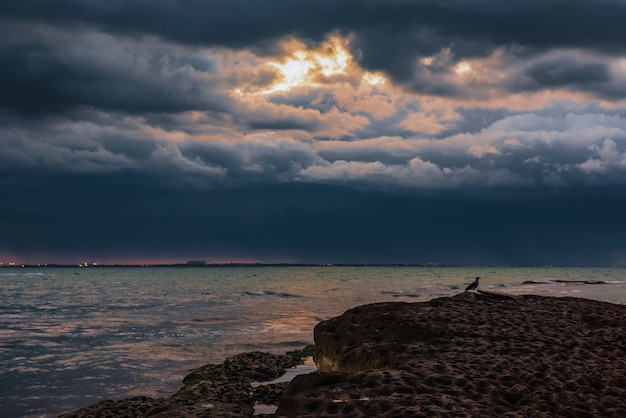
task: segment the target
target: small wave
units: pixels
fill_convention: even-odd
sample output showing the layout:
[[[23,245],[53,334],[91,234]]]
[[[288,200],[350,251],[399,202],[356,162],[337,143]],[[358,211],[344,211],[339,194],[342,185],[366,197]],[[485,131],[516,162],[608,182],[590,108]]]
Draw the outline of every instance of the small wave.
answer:
[[[37,272],[2,272],[1,274],[0,272],[0,277],[22,277],[26,278],[39,277],[54,277],[55,275],[56,274]]]
[[[294,294],[286,293],[279,293],[272,291],[245,291],[244,293],[250,296],[268,296],[289,297],[293,297],[297,298],[302,296]]]
[[[612,281],[596,280],[571,280],[555,279],[553,280],[541,280],[543,281],[528,280],[521,283],[524,285],[545,285],[558,283],[559,284],[575,284],[579,285],[592,284],[596,285],[597,284],[608,284],[617,283]]]
[[[191,318],[190,321],[193,322],[199,323],[214,322],[209,318]]]
[[[245,291],[245,294],[252,296],[264,296],[273,295],[274,293],[275,292],[261,291]]]
[[[557,279],[552,282],[558,283],[571,284],[602,284],[606,283],[604,281],[594,280],[567,280]]]
[[[417,298],[421,296],[421,294],[409,291],[381,291],[381,294],[389,295],[393,297],[402,297]]]

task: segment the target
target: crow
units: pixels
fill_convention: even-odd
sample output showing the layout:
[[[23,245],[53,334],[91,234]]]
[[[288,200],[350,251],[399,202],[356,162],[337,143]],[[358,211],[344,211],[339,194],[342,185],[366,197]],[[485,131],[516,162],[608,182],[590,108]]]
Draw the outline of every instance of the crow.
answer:
[[[478,286],[478,284],[480,277],[476,277],[474,281],[470,284],[469,284],[465,290],[465,292],[472,290],[475,290]]]

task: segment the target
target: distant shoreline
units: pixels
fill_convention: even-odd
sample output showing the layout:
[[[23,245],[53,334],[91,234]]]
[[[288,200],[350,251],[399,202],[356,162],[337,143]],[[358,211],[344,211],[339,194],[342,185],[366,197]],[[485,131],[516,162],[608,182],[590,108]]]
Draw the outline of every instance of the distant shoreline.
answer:
[[[145,267],[154,268],[163,267],[170,268],[174,267],[179,268],[207,268],[240,267],[350,267],[391,267],[442,268],[625,268],[626,266],[614,265],[474,265],[452,264],[424,263],[246,263],[235,262],[231,263],[216,263],[194,264],[187,263],[147,264],[105,264],[95,263],[65,264],[44,263],[38,264],[26,264],[18,263],[0,264],[0,269],[41,268],[147,268]]]

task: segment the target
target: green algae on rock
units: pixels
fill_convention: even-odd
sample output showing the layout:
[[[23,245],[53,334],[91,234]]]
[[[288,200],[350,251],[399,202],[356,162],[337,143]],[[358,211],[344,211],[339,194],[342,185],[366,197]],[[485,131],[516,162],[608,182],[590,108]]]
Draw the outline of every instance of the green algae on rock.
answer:
[[[137,397],[120,400],[106,400],[70,413],[61,414],[59,418],[104,418],[108,417],[125,418],[167,418],[218,417],[222,418],[249,417],[253,415],[255,403],[272,404],[276,406],[288,384],[261,385],[254,388],[251,383],[257,381],[261,382],[270,381],[284,374],[286,370],[303,363],[305,359],[312,355],[314,346],[308,346],[301,350],[296,350],[280,355],[261,352],[251,352],[239,354],[228,358],[221,364],[209,364],[194,370],[183,379],[183,387],[170,398],[161,398]]]

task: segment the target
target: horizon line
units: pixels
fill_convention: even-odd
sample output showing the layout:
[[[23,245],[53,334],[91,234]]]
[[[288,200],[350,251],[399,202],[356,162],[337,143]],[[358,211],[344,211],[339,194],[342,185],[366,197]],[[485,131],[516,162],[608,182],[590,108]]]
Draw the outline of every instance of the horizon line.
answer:
[[[0,268],[99,268],[122,267],[189,267],[193,268],[212,267],[326,267],[467,267],[484,267],[490,267],[543,268],[561,268],[570,267],[587,268],[591,267],[618,268],[626,267],[625,265],[605,264],[464,264],[427,262],[423,263],[408,263],[391,262],[369,263],[343,263],[283,262],[213,262],[189,261],[188,262],[162,263],[157,262],[151,263],[40,263],[0,263]]]

